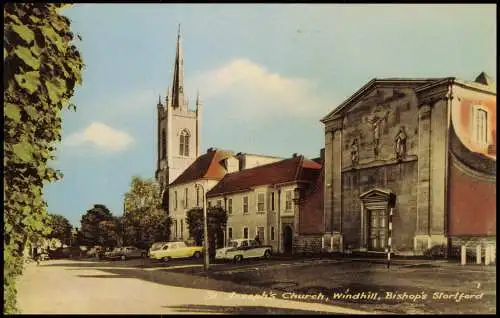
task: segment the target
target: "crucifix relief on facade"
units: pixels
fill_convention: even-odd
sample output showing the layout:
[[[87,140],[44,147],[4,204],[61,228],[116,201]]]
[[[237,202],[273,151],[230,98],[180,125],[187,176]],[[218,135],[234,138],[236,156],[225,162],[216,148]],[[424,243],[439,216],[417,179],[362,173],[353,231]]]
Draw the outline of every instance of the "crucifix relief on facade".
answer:
[[[392,112],[389,105],[378,105],[372,114],[369,118],[369,122],[371,125],[372,134],[373,138],[373,149],[375,158],[379,157],[380,143],[381,135],[387,134],[389,130],[388,123],[388,119]]]
[[[375,157],[378,157],[379,152],[380,134],[381,123],[382,119],[377,116],[376,116],[372,119],[373,139],[373,148]]]

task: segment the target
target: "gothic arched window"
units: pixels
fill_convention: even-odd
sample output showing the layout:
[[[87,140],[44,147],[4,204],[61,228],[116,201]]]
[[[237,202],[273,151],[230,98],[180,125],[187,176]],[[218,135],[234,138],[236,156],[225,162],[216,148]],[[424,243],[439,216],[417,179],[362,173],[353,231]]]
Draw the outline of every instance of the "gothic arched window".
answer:
[[[182,130],[180,134],[180,144],[179,152],[180,156],[189,156],[189,134],[187,130]]]
[[[166,136],[165,129],[162,129],[161,143],[160,148],[161,146],[161,158],[164,159],[166,158],[166,147],[167,149],[166,140]]]

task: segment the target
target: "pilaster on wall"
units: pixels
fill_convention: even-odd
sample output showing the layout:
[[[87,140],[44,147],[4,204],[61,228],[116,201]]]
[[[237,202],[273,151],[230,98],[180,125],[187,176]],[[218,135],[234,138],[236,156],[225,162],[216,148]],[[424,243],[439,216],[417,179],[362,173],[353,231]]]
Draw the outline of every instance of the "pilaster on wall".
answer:
[[[325,197],[324,195],[325,229],[325,233],[331,233],[335,231],[340,232],[341,230],[341,160],[342,142],[341,142],[343,122],[342,118],[338,118],[326,123],[325,132]]]
[[[417,226],[416,235],[429,235],[430,203],[430,160],[431,112],[431,106],[428,104],[424,104],[419,108],[418,139],[419,144],[418,147],[418,161],[417,212]]]
[[[333,172],[332,180],[333,188],[333,218],[332,222],[333,224],[332,228],[333,232],[342,232],[342,206],[341,202],[342,192],[341,174],[342,168],[342,164],[341,160],[342,156],[342,130],[339,129],[334,132],[333,145],[333,158],[332,162]]]
[[[324,176],[325,180],[324,185],[324,213],[325,233],[332,233],[332,214],[333,208],[332,175],[333,167],[332,163],[333,143],[333,132],[326,130],[325,133],[325,149]]]
[[[447,194],[447,163],[448,149],[449,105],[448,101],[452,97],[449,90],[449,81],[443,81],[418,92],[420,102],[419,117],[419,139],[418,162],[418,186],[417,209],[417,229],[415,239],[415,249],[419,250],[438,245],[446,244],[446,236]]]
[[[293,206],[294,211],[293,222],[293,237],[298,237],[300,234],[300,206],[298,203],[294,203],[294,208]]]
[[[447,158],[448,154],[447,143],[448,126],[447,121],[447,117],[448,100],[445,95],[435,102],[432,112],[431,127],[431,149],[430,160],[431,164],[430,169],[430,188],[431,194],[430,199],[430,234],[437,237],[435,241],[439,242],[444,234],[445,236],[446,203],[447,199],[446,194],[447,180]]]

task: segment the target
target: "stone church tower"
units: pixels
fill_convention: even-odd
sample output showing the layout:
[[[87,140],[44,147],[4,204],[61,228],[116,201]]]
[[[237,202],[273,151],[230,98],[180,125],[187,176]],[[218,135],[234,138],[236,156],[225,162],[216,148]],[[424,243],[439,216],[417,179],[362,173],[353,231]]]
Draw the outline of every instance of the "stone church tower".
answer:
[[[176,54],[173,72],[173,78],[172,87],[169,88],[164,105],[160,95],[157,107],[157,166],[155,176],[157,180],[162,186],[163,189],[172,182],[188,167],[194,162],[199,155],[199,141],[201,118],[201,105],[198,94],[196,101],[196,110],[190,110],[188,107],[188,101],[185,97],[184,92],[184,60],[181,42],[180,25],[179,26],[176,47]]]

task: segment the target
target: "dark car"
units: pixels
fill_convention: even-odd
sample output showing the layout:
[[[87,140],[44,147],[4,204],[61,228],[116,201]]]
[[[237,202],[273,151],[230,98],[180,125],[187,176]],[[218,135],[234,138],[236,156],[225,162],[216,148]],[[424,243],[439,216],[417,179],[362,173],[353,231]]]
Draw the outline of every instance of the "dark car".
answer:
[[[147,255],[147,251],[143,249],[140,249],[136,247],[132,246],[125,246],[127,247],[122,247],[122,248],[119,254],[120,254],[120,258],[123,260],[133,258],[139,258],[146,257]]]
[[[104,256],[109,259],[120,259],[124,260],[126,259],[137,258],[146,257],[148,251],[131,246],[127,246],[125,247],[120,247],[116,248],[109,252],[106,252]]]
[[[121,255],[121,247],[118,247],[111,250],[105,252],[104,254],[104,258],[111,259],[115,259],[120,257]]]

